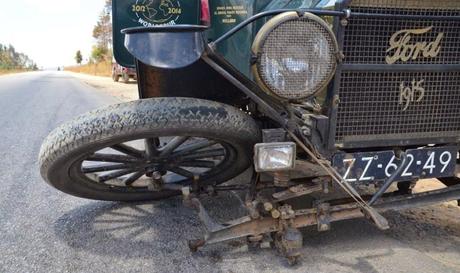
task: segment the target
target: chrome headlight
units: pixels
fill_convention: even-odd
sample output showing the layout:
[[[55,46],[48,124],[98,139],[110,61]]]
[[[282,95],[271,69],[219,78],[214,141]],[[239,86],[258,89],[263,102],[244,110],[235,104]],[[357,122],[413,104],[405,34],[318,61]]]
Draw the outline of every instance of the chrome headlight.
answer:
[[[253,68],[256,79],[265,91],[284,99],[293,100],[303,99],[311,96],[325,87],[331,80],[335,71],[337,63],[338,44],[331,29],[324,20],[310,13],[306,13],[301,17],[295,12],[288,12],[276,16],[265,24],[256,36],[252,50],[257,57],[257,61]]]
[[[295,167],[296,151],[296,144],[291,142],[281,143],[260,143],[255,145],[255,168],[257,172],[272,172],[286,170],[290,170]]]

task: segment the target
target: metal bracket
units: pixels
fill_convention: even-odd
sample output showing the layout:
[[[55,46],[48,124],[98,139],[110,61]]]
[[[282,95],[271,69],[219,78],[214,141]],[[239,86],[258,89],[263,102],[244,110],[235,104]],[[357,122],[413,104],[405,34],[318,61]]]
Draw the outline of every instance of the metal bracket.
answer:
[[[328,231],[331,229],[330,212],[330,204],[328,203],[323,203],[318,206],[317,211],[317,213],[318,231],[323,232]]]
[[[322,191],[323,189],[323,185],[319,184],[315,184],[309,185],[301,184],[296,186],[292,187],[285,191],[275,193],[271,196],[275,199],[275,202],[279,202],[298,197],[310,194],[314,192]]]
[[[303,237],[300,231],[295,228],[290,227],[285,230],[276,234],[275,237],[275,245],[278,250],[287,258],[290,265],[293,265],[297,263],[300,256],[300,250],[303,246]]]

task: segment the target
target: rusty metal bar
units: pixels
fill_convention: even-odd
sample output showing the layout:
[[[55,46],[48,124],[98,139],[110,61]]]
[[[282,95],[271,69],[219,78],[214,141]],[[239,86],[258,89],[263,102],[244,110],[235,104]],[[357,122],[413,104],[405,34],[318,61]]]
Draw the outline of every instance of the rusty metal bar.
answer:
[[[380,211],[393,210],[400,210],[412,208],[416,207],[427,206],[442,202],[452,201],[460,199],[460,184],[454,186],[448,187],[438,190],[431,191],[414,194],[410,196],[406,196],[405,198],[399,197],[394,197],[386,198],[384,202],[379,203],[374,206]]]
[[[208,244],[212,244],[216,243],[249,236],[257,236],[263,234],[280,231],[281,227],[278,219],[270,218],[264,218],[252,220],[248,217],[244,217],[234,221],[233,224],[216,231],[207,233],[204,240],[198,240],[194,242],[199,242],[198,247]],[[408,196],[389,197],[382,200],[373,207],[381,212],[391,210],[399,210],[430,205],[442,202],[460,199],[460,185],[449,187],[443,189],[420,193],[415,194]],[[364,217],[365,215],[362,210],[356,203],[348,203],[350,204],[337,205],[330,208],[329,221],[333,222]],[[293,227],[297,228],[318,225],[317,213],[316,209],[307,209],[309,210],[297,211],[296,216],[293,220]]]
[[[263,219],[252,220],[231,226],[218,231],[212,233],[208,233],[205,238],[206,244],[210,244],[217,243],[248,236],[254,236],[267,233],[275,232],[279,230],[279,223],[277,219],[271,218],[261,218]],[[241,219],[247,219],[246,217]]]

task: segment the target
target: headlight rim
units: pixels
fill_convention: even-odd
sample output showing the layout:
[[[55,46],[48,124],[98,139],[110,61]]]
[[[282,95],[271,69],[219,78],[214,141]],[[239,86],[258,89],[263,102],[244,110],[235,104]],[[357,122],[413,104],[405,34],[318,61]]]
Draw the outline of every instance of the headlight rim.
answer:
[[[262,78],[261,64],[262,50],[265,42],[271,32],[279,26],[286,22],[300,19],[305,17],[318,23],[328,32],[332,41],[332,46],[334,50],[333,54],[338,57],[339,53],[339,45],[335,34],[327,22],[320,17],[312,13],[308,12],[301,14],[297,12],[294,11],[290,12],[285,12],[274,17],[264,24],[257,34],[252,45],[252,52],[255,60],[252,63],[252,71],[256,82],[262,90],[280,100],[287,101],[299,101],[311,98],[327,87],[334,77],[336,73],[339,59],[337,58],[333,65],[334,66],[329,75],[318,88],[309,94],[299,98],[288,98],[279,96],[276,92],[272,91]]]

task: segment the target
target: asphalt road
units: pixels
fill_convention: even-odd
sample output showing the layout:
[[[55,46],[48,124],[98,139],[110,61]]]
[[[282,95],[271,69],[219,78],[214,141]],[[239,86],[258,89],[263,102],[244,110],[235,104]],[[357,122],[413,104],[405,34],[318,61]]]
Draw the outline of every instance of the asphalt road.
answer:
[[[393,213],[386,214],[392,225],[398,225],[390,231],[382,232],[362,219],[335,224],[332,231],[318,234],[314,229],[306,229],[302,264],[292,268],[272,250],[242,251],[237,244],[226,244],[208,247],[195,254],[191,254],[186,246],[187,239],[198,238],[202,230],[192,210],[182,207],[180,199],[145,204],[129,204],[83,200],[58,192],[43,182],[38,173],[37,156],[42,141],[49,132],[59,124],[91,109],[118,102],[111,97],[98,91],[67,74],[56,72],[41,72],[0,77],[0,273],[27,272],[316,272],[460,272],[460,231],[446,229],[436,224],[436,219],[427,224],[405,214]],[[229,194],[206,202],[212,213],[222,219],[242,214],[238,198]]]

